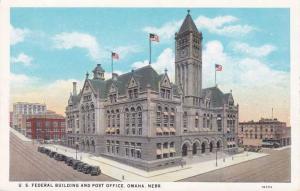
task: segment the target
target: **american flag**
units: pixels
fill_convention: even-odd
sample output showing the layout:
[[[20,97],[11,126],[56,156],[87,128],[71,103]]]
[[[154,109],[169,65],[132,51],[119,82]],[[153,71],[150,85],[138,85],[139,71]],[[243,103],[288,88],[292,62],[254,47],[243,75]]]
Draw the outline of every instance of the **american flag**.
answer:
[[[118,60],[119,59],[119,55],[117,53],[113,52],[112,53],[112,57],[113,59],[117,59]]]
[[[215,70],[218,71],[222,71],[222,65],[216,64],[215,65]]]
[[[149,35],[150,41],[154,41],[159,42],[159,36],[155,34],[151,33]]]

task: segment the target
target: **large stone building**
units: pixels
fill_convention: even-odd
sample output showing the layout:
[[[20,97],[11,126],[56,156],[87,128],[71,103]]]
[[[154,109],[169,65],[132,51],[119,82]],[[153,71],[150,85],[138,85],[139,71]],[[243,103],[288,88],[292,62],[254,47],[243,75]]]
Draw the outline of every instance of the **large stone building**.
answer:
[[[19,102],[17,102],[13,104],[12,123],[12,127],[20,132],[25,135],[26,133],[26,122],[27,118],[34,115],[43,114],[47,111],[46,105],[45,104],[37,103]]]
[[[275,119],[266,119],[262,118],[261,120],[257,121],[240,122],[239,124],[238,135],[238,143],[246,147],[252,146],[256,147],[265,146],[283,146],[290,145],[291,143],[291,134],[290,127],[287,127],[285,122],[278,121],[275,117]]]
[[[235,104],[231,93],[224,94],[218,87],[202,88],[202,33],[198,31],[189,13],[188,13],[181,27],[175,35],[176,51],[175,66],[175,84],[171,83],[167,72],[159,74],[149,65],[121,75],[113,74],[111,79],[104,80],[104,70],[99,63],[93,71],[92,79],[87,73],[82,89],[77,93],[75,81],[73,85],[73,92],[70,97],[66,108],[67,144],[72,147],[78,146],[82,152],[90,152],[140,168],[149,170],[181,164],[185,162],[187,158],[207,157],[217,150],[225,152],[235,152],[237,148],[237,132],[239,112],[239,107]]]

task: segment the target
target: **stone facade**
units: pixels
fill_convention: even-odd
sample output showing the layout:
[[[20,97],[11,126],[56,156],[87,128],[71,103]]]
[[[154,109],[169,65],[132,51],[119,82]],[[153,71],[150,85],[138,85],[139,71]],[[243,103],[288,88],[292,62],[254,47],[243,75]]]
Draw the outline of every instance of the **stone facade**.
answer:
[[[81,91],[77,94],[76,83],[73,84],[73,92],[70,96],[66,110],[67,138],[67,144],[72,147],[77,147],[84,152],[90,152],[116,160],[143,169],[148,170],[184,164],[186,157],[201,156],[219,150],[226,152],[236,152],[236,148],[239,106],[234,103],[232,93],[225,94],[217,87],[202,89],[202,33],[198,31],[189,13],[188,13],[178,33],[175,34],[176,45],[175,72],[175,84],[171,83],[166,70],[164,74],[159,74],[149,65],[121,75],[113,74],[112,79],[104,80],[104,70],[99,63],[93,71],[93,78],[89,78],[88,73]]]

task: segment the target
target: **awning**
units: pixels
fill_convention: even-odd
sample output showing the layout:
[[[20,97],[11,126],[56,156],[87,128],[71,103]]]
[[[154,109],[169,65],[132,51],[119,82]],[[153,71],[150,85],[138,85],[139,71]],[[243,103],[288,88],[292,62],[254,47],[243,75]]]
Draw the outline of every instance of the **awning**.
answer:
[[[113,128],[111,128],[110,132],[113,133],[115,132],[115,129]]]
[[[165,132],[169,132],[170,131],[169,128],[164,127],[163,130]]]
[[[164,115],[168,115],[168,112],[163,112]]]
[[[108,128],[104,131],[106,132],[110,132],[110,128]]]
[[[230,128],[227,128],[227,131],[230,131]]]
[[[157,149],[156,152],[157,155],[161,155],[162,153],[161,149]]]
[[[156,132],[161,133],[162,133],[162,129],[160,128],[156,128]]]
[[[221,120],[222,118],[221,117],[217,117],[217,120]]]
[[[164,155],[166,153],[169,153],[170,152],[168,148],[164,148],[163,151]]]
[[[171,112],[171,115],[175,115],[175,113],[173,112]]]
[[[200,117],[197,115],[194,117],[197,119]]]
[[[170,152],[173,153],[175,153],[175,151],[176,153],[175,148],[170,148]]]
[[[176,132],[175,128],[170,128],[170,132]]]

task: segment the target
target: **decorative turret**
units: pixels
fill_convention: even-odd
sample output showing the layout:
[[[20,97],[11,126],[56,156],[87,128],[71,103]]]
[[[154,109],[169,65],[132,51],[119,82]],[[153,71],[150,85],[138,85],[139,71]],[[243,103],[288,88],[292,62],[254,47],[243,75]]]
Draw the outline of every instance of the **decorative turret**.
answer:
[[[101,66],[101,64],[97,64],[97,65],[93,71],[94,74],[93,79],[96,79],[105,80],[104,75],[105,71]]]

